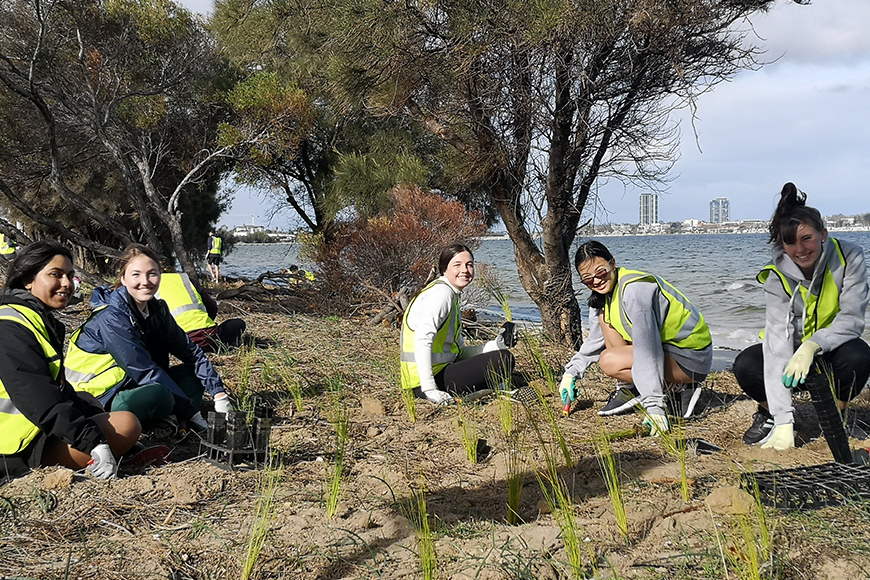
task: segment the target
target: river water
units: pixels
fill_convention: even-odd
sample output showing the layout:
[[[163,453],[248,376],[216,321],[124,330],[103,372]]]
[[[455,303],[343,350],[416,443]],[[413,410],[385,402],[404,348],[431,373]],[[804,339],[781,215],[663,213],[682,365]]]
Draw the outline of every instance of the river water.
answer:
[[[740,350],[759,340],[757,334],[764,326],[764,298],[761,285],[756,282],[755,275],[769,260],[770,252],[766,234],[708,234],[608,237],[598,238],[611,251],[620,266],[653,273],[667,280],[683,292],[702,312],[710,328],[716,349]],[[475,254],[476,263],[484,262],[495,268],[516,320],[540,322],[539,311],[523,290],[516,272],[512,241],[491,239],[483,241]],[[253,278],[267,270],[276,270],[296,263],[305,269],[313,266],[299,261],[297,246],[290,244],[239,244],[225,259],[221,270],[228,276]],[[861,245],[867,251],[870,247],[870,232],[831,232],[834,237]],[[575,273],[574,286],[585,315],[588,292]],[[493,303],[479,305],[479,310],[496,316],[502,311]],[[870,339],[870,332],[865,330],[864,337]]]

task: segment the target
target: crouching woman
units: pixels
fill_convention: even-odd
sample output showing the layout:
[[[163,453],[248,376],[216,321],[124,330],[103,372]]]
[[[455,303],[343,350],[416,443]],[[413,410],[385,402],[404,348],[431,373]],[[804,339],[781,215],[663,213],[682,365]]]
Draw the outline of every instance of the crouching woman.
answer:
[[[171,429],[176,427],[173,414],[183,428],[189,422],[199,428],[206,428],[199,410],[206,389],[214,398],[216,411],[225,412],[229,409],[229,401],[222,381],[203,352],[175,322],[164,301],[156,298],[161,276],[157,255],[150,249],[140,244],[132,244],[121,254],[118,280],[114,288],[96,288],[90,300],[96,312],[71,336],[66,365],[66,377],[76,389],[92,394],[108,409],[130,411],[136,415],[146,430],[159,426]],[[170,368],[170,354],[183,363]]]

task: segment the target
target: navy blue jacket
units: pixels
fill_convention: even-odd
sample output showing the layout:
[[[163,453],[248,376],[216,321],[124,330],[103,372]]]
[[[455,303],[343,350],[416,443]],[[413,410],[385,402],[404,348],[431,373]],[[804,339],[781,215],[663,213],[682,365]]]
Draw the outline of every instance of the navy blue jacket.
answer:
[[[85,324],[78,338],[77,344],[86,351],[99,354],[109,353],[128,376],[123,381],[98,398],[103,403],[111,399],[118,390],[157,383],[167,387],[181,402],[190,400],[167,373],[171,353],[183,363],[193,365],[197,377],[211,396],[225,391],[223,383],[205,354],[176,323],[163,300],[153,298],[148,303],[149,315],[146,319],[135,305],[126,288],[122,286],[116,290],[107,287],[95,288],[91,298],[91,305],[95,308],[108,305]],[[192,409],[199,409],[199,400],[192,403]]]

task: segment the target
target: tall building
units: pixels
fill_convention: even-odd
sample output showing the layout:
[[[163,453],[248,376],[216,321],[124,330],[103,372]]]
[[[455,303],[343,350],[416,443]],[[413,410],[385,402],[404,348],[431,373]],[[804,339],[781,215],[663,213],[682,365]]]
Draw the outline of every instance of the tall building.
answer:
[[[648,225],[658,223],[658,197],[654,194],[645,193],[640,194],[639,209],[639,225]]]
[[[722,197],[711,200],[709,205],[710,211],[710,223],[721,223],[730,221],[730,203],[728,198]]]

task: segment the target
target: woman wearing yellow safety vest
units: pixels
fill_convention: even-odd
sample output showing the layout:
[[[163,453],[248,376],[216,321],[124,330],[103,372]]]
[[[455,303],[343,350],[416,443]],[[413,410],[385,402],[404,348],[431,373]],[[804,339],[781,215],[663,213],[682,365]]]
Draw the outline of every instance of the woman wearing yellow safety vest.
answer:
[[[454,244],[442,250],[437,267],[441,276],[427,286],[412,300],[404,314],[401,332],[400,376],[403,389],[412,389],[416,397],[425,398],[438,405],[451,402],[454,397],[489,388],[496,388],[510,376],[516,361],[507,348],[514,340],[503,327],[496,338],[484,344],[468,347],[463,344],[460,294],[474,279],[474,258],[469,248],[461,244]]]
[[[73,276],[72,255],[69,249],[54,241],[37,241],[27,246],[10,266],[5,289],[0,294],[0,379],[0,475],[17,476],[31,467],[61,465],[74,469],[88,468],[95,476],[105,479],[113,477],[117,470],[117,458],[133,446],[142,430],[134,414],[126,412],[106,413],[94,398],[80,396],[63,379],[62,352],[65,329],[51,313],[66,307],[73,293]]]
[[[682,387],[680,416],[691,417],[701,391],[701,384],[710,370],[712,362],[712,342],[710,333],[702,315],[679,290],[658,276],[617,267],[615,259],[604,245],[596,241],[589,241],[579,247],[575,257],[575,266],[583,282],[592,292],[588,302],[590,313],[590,333],[580,350],[567,364],[560,386],[563,403],[569,404],[577,397],[575,380],[582,377],[589,366],[597,360],[603,372],[617,380],[617,389],[598,415],[613,415],[627,411],[639,404],[644,408],[653,436],[669,431],[669,423],[666,412],[665,383]]]
[[[733,371],[742,389],[759,404],[752,423],[742,439],[748,444],[762,442],[762,447],[781,450],[794,447],[792,390],[819,371],[813,367],[813,360],[824,360],[833,372],[836,399],[840,410],[861,391],[870,375],[870,347],[860,337],[865,327],[865,313],[868,303],[868,283],[863,248],[829,237],[819,210],[805,205],[806,195],[789,182],[782,188],[780,200],[769,225],[774,259],[757,275],[765,290],[766,320],[762,344],[749,347],[734,360]],[[862,440],[867,436],[851,425],[846,429]]]
[[[172,436],[177,426],[184,427],[188,423],[205,430],[206,425],[200,413],[203,393],[207,390],[215,399],[215,410],[225,413],[229,407],[229,401],[222,381],[203,352],[174,321],[165,302],[156,298],[161,276],[157,255],[150,249],[140,244],[130,244],[120,256],[119,276],[115,288],[96,288],[91,298],[94,313],[71,337],[65,364],[66,378],[77,390],[89,392],[108,408],[115,410],[129,410],[137,416],[146,430],[158,427]],[[179,359],[182,364],[170,367],[170,354]]]

